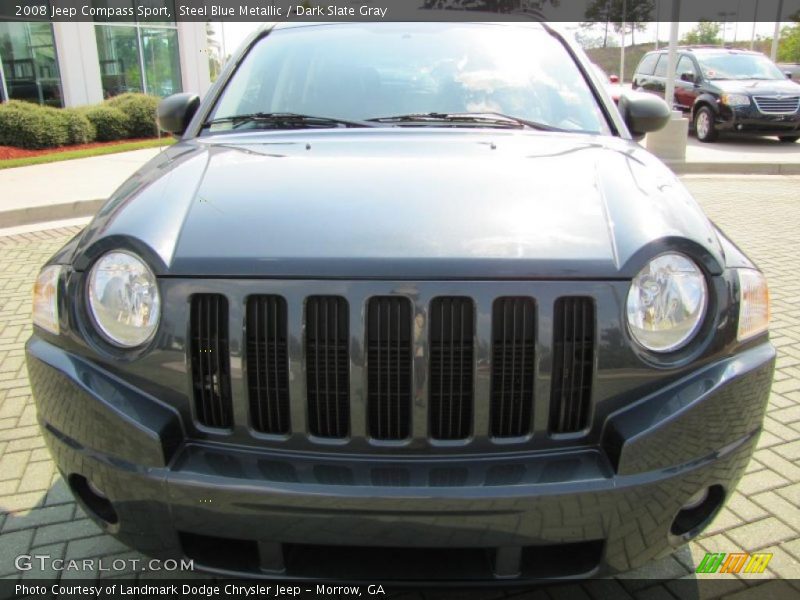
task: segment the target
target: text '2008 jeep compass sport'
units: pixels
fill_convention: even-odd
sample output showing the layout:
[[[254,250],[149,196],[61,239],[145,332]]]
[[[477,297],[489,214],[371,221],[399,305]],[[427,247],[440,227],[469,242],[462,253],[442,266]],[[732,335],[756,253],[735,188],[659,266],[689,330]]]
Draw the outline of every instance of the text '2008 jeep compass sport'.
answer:
[[[631,139],[662,126],[670,114],[664,102],[650,94],[624,93],[617,110],[582,51],[546,25],[530,23],[341,23],[266,27],[245,43],[202,103],[188,93],[165,99],[159,109],[160,125],[181,138],[122,185],[90,224],[46,264],[35,285],[34,333],[27,345],[28,368],[42,430],[58,467],[82,506],[102,527],[134,548],[159,557],[188,557],[210,572],[278,577],[401,580],[528,580],[625,571],[672,550],[701,531],[733,491],[758,441],[776,355],[767,338],[768,298],[764,275],[707,219],[674,174]]]

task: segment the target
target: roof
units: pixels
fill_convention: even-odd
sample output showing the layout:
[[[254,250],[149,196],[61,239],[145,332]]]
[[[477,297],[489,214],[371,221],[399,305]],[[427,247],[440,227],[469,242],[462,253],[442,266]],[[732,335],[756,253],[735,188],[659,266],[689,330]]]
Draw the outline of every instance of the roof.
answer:
[[[744,49],[721,46],[677,46],[677,51],[690,52],[694,54],[721,54],[725,53],[732,54],[738,54],[759,55],[762,53]],[[649,53],[667,53],[669,48],[660,48]]]

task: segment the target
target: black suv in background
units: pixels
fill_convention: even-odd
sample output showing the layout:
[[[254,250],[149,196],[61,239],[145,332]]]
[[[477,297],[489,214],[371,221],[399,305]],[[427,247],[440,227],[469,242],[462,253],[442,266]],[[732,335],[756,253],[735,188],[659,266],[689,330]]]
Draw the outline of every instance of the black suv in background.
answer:
[[[717,47],[709,48],[679,48],[673,104],[691,118],[698,139],[703,142],[713,142],[721,132],[745,133],[777,136],[783,142],[792,143],[800,139],[800,85],[790,79],[771,61],[761,53]],[[667,50],[646,53],[637,67],[631,87],[664,96],[667,76]]]

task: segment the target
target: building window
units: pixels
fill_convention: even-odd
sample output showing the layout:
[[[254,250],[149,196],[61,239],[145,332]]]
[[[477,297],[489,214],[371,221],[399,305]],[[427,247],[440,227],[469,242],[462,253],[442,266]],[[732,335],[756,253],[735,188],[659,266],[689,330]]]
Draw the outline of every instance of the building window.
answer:
[[[2,65],[2,76],[9,99],[26,101],[59,107],[63,106],[61,82],[58,66],[52,26],[50,23],[11,22],[0,22],[0,61]]]
[[[105,98],[128,92],[143,92],[143,85],[138,31],[136,26],[105,26],[95,26],[103,92]]]
[[[181,91],[180,65],[177,33],[176,29],[158,28],[140,28],[140,35],[145,77],[148,93],[160,96],[167,96]]]
[[[102,81],[103,93],[106,98],[128,92],[140,92],[160,96],[165,96],[182,91],[177,29],[174,22],[154,23],[121,22],[115,23],[96,24],[95,28]],[[93,0],[93,5],[119,6],[123,5],[135,7],[141,5],[152,7],[156,5],[172,5],[171,0]]]

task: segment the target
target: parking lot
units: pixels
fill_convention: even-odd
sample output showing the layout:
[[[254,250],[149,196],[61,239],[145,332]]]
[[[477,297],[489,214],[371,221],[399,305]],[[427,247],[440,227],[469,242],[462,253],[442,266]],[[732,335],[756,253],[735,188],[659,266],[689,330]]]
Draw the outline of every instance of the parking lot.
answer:
[[[639,598],[666,599],[686,597],[678,581],[696,581],[697,597],[778,598],[800,594],[800,400],[800,278],[797,271],[800,254],[800,177],[730,176],[690,176],[684,180],[711,218],[767,273],[772,295],[772,339],[779,352],[776,376],[759,447],[733,497],[703,536],[676,554],[612,581],[583,583],[563,592],[575,598]],[[99,530],[76,505],[50,459],[39,432],[26,374],[23,346],[30,333],[30,303],[32,282],[41,264],[79,229],[74,227],[0,237],[0,459],[0,576],[8,578],[75,577],[99,577],[125,575],[125,571],[63,572],[42,571],[36,564],[22,574],[15,569],[15,557],[25,554],[47,554],[55,558],[137,558],[136,554]],[[758,576],[741,574],[705,585],[706,576],[693,573],[706,552],[757,552],[773,553],[766,572]],[[509,590],[477,593],[475,597],[549,597],[556,592]],[[165,573],[145,571],[137,576],[159,576]],[[422,598],[422,593],[410,592],[403,597]],[[753,586],[753,578],[765,579]]]

